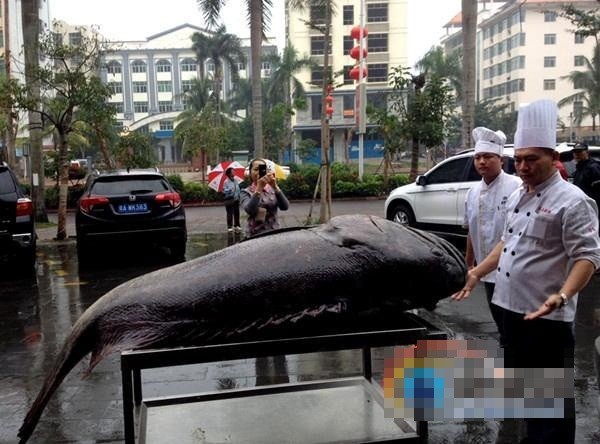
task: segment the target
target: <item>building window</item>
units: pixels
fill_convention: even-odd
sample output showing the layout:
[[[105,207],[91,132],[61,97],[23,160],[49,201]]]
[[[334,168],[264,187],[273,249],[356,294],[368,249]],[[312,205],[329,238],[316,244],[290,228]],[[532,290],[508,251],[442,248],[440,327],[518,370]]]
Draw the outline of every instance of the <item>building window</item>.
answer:
[[[574,88],[575,89],[584,89],[586,86],[586,79],[582,78],[578,78],[576,79],[575,80],[573,84]]]
[[[134,102],[134,112],[137,113],[147,113],[148,111],[148,102]]]
[[[574,66],[578,67],[580,66],[584,66],[585,64],[585,57],[580,55],[576,55],[578,56],[574,56]]]
[[[544,79],[543,89],[546,90],[555,90],[556,88],[556,80],[554,79]]]
[[[355,66],[353,65],[348,65],[344,66],[344,78],[343,78],[345,86],[346,85],[355,83],[354,82],[354,81],[350,76],[349,74],[351,69]]]
[[[122,92],[122,83],[120,82],[108,82],[107,86],[108,86],[112,93],[113,94],[121,94]]]
[[[157,84],[157,88],[158,92],[171,92],[172,90],[172,85],[171,81],[158,81]]]
[[[553,11],[545,11],[544,14],[544,21],[547,22],[555,22],[557,17],[557,13]]]
[[[346,25],[352,25],[354,22],[354,14],[353,5],[344,5],[343,8],[343,24]]]
[[[370,105],[375,108],[382,109],[387,109],[387,94],[382,92],[377,92],[373,93],[368,93],[367,96],[367,103]]]
[[[368,53],[384,52],[388,51],[388,33],[375,33],[369,35],[367,41],[368,45]]]
[[[573,116],[578,120],[582,119],[583,109],[583,102],[581,101],[574,101],[573,104]]]
[[[138,60],[134,60],[131,65],[132,71],[134,73],[145,73],[146,71],[146,64],[142,61]]]
[[[388,3],[371,3],[367,5],[367,23],[380,22],[388,22]]]
[[[173,121],[169,120],[161,120],[159,123],[159,128],[164,131],[167,130],[173,130]]]
[[[197,69],[197,64],[195,60],[190,58],[186,58],[181,61],[181,71],[184,72],[196,71]]]
[[[582,34],[575,33],[574,36],[574,43],[577,44],[583,44],[585,41],[585,36],[581,35]]]
[[[263,77],[272,75],[271,74],[271,63],[266,61],[261,63],[261,76]]]
[[[209,60],[206,64],[206,68],[207,72],[213,73],[215,71],[215,67],[214,62],[210,61]]]
[[[245,71],[246,69],[246,63],[242,62],[237,62],[236,64],[238,71]]]
[[[110,102],[110,106],[111,104],[114,108],[116,113],[123,113],[124,111],[124,107],[122,102]]]
[[[325,40],[324,36],[317,36],[315,37],[311,37],[311,55],[324,55],[325,49]],[[331,53],[331,37],[330,35],[329,44],[329,53]]]
[[[547,45],[552,45],[556,44],[556,34],[544,34],[544,44]]]
[[[343,117],[345,118],[349,118],[354,117],[355,98],[355,94],[345,94],[341,97],[343,97]]]
[[[310,5],[310,21],[312,24],[319,25],[324,25],[325,23],[325,8],[321,6],[314,5]]]
[[[182,80],[181,85],[182,91],[184,92],[188,91],[192,89],[192,80]]]
[[[69,40],[69,45],[72,46],[80,46],[82,41],[82,37],[80,32],[74,32],[68,34]]]
[[[172,102],[170,101],[159,101],[158,104],[159,108],[159,112],[163,113],[166,112],[171,112],[173,109]]]
[[[115,61],[110,61],[107,65],[107,72],[111,74],[117,74],[121,73],[121,65],[119,62]]]
[[[319,66],[311,69],[311,81],[310,83],[314,86],[322,86],[323,80],[323,66]],[[329,70],[330,76],[329,74],[328,78],[331,78],[332,68],[330,65]]]
[[[134,93],[147,93],[147,83],[145,82],[132,82],[133,92]]]
[[[344,55],[349,55],[350,50],[354,47],[354,40],[352,37],[348,36],[344,36],[343,39],[343,49]]]
[[[554,56],[545,56],[544,59],[544,67],[555,67],[556,65],[556,57]]]
[[[171,72],[171,64],[169,61],[165,60],[159,60],[156,65],[157,71],[158,72]]]
[[[321,96],[311,96],[311,116],[312,120],[321,120],[322,106]]]
[[[388,82],[388,64],[368,64],[367,66],[368,70],[368,74],[367,79],[368,82]]]

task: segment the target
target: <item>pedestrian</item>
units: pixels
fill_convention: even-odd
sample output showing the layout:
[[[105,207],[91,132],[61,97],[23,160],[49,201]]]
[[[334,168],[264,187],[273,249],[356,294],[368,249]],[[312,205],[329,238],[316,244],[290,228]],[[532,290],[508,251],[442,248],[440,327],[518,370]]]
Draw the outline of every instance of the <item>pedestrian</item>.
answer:
[[[278,209],[284,211],[289,208],[289,204],[288,200],[277,184],[276,178],[273,171],[268,171],[266,162],[262,159],[252,159],[249,164],[249,174],[251,182],[250,186],[242,190],[240,202],[241,206],[247,214],[248,218],[246,229],[246,235],[251,236],[261,232],[267,231],[279,228],[278,217]]]
[[[233,167],[232,169],[231,167],[226,169],[225,173],[227,177],[224,182],[223,189],[225,209],[226,209],[226,220],[228,233],[234,231],[241,232],[240,219],[240,211],[239,207],[240,201],[240,187],[234,175]]]
[[[598,236],[598,210],[594,201],[577,187],[561,178],[553,162],[559,157],[555,150],[557,113],[556,103],[549,100],[538,100],[520,108],[515,136],[514,150],[515,166],[524,184],[508,199],[506,221],[501,240],[482,262],[468,272],[464,288],[451,297],[457,301],[467,297],[479,280],[493,270],[497,270],[492,303],[498,306],[501,313],[501,334],[505,342],[504,352],[505,368],[574,368],[574,338],[573,331],[578,292],[584,288],[600,264],[600,240]],[[574,398],[565,402],[564,418],[526,419],[528,438],[523,442],[542,443],[575,443],[575,419]]]
[[[465,259],[468,267],[472,268],[481,262],[493,249],[501,238],[505,218],[506,204],[509,196],[523,182],[516,176],[507,174],[503,170],[503,153],[506,136],[502,131],[493,131],[484,127],[479,127],[471,131],[475,142],[474,163],[477,172],[482,176],[481,180],[467,192],[465,202],[464,225],[468,230]],[[498,307],[491,303],[495,285],[495,273],[491,272],[480,279],[483,283],[489,307],[493,318],[500,332],[500,313]],[[499,343],[503,344],[502,336]]]
[[[574,146],[572,150],[574,161],[575,159],[576,165],[572,183],[580,188],[589,196],[594,199],[597,205],[600,206],[600,162],[597,161],[589,156],[588,145],[584,143],[577,142]]]

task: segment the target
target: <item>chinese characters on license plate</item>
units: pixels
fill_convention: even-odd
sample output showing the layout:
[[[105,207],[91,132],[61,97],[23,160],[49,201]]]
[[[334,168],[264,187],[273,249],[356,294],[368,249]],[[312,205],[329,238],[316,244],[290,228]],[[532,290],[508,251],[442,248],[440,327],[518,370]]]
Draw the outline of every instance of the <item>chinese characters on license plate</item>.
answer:
[[[136,213],[147,212],[148,208],[147,203],[128,203],[126,204],[119,204],[117,208],[118,212],[121,213]]]

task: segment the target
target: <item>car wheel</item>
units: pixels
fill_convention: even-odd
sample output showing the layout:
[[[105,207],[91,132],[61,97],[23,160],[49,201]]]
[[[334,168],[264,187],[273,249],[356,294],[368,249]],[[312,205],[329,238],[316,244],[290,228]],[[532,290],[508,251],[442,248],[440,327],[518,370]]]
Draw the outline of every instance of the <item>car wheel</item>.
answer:
[[[28,248],[24,250],[19,252],[16,257],[17,269],[21,274],[28,275],[33,273],[35,267],[36,255],[36,248],[34,244]]]
[[[402,225],[407,226],[415,226],[415,219],[414,214],[411,208],[407,204],[401,203],[396,205],[393,209],[391,214],[392,218],[391,220]]]

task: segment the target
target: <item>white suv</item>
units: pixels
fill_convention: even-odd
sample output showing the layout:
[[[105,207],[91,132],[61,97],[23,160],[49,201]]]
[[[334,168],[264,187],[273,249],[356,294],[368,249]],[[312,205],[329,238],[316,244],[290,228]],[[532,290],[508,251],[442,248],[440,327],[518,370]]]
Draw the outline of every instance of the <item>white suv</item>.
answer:
[[[424,174],[417,177],[416,182],[394,189],[385,202],[385,214],[387,219],[403,224],[423,229],[447,236],[466,236],[466,231],[463,227],[464,209],[464,203],[467,191],[481,179],[474,166],[473,150],[469,150],[444,160]],[[503,167],[505,171],[511,174],[515,172],[512,148],[505,148],[504,153],[505,160]]]

